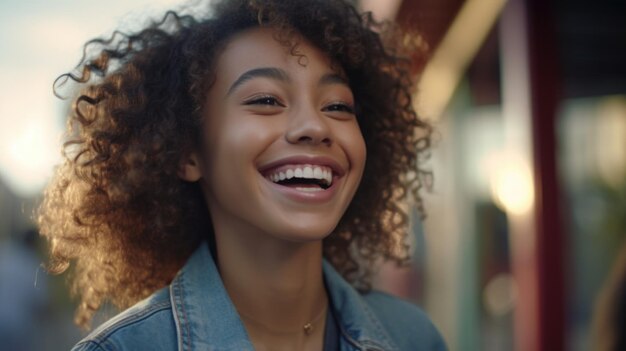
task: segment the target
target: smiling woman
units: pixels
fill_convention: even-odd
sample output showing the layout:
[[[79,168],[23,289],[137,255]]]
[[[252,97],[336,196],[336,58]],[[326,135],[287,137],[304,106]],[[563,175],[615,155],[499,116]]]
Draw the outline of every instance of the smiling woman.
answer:
[[[425,173],[418,164],[429,147],[430,129],[411,109],[409,61],[396,56],[410,41],[394,35],[395,43],[382,41],[370,16],[361,16],[345,1],[236,1],[217,2],[204,19],[168,13],[163,20],[133,35],[116,34],[111,40],[94,40],[86,45],[94,55],[83,59],[79,71],[62,76],[83,86],[73,103],[64,162],[48,189],[38,217],[41,231],[51,241],[51,271],[60,272],[75,264],[74,292],[81,298],[76,321],[85,326],[105,300],[127,309],[78,344],[76,350],[132,349],[333,350],[437,350],[446,349],[437,331],[419,308],[368,288],[373,265],[381,259],[407,262],[406,215],[398,204],[410,192],[421,207],[418,193]]]
[[[213,223],[214,229],[221,228],[226,232],[237,221],[236,233],[216,236],[219,251],[222,237],[231,239],[238,234],[245,233],[247,246],[258,247],[257,240],[266,240],[265,235],[277,236],[284,240],[299,242],[318,241],[316,250],[321,248],[321,240],[333,231],[354,195],[362,175],[365,162],[365,145],[353,108],[354,98],[342,72],[335,72],[328,57],[303,38],[294,36],[292,40],[299,55],[295,56],[273,38],[278,34],[273,28],[253,28],[234,35],[224,47],[215,64],[216,76],[205,101],[202,146],[185,161],[182,178],[188,181],[200,181]],[[319,180],[325,171],[329,180],[327,188],[320,187]],[[301,62],[297,57],[306,58],[306,64]],[[271,182],[266,178],[271,175],[275,178]],[[293,173],[287,181],[289,170]],[[285,180],[279,180],[282,172]],[[228,218],[229,224],[221,223]]]

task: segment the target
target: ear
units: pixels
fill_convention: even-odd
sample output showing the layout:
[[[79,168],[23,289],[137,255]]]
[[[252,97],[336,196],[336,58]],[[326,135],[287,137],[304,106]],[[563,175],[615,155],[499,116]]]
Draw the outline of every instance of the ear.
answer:
[[[202,173],[200,165],[198,153],[192,152],[182,158],[179,164],[178,175],[181,179],[189,182],[193,182],[198,181],[202,177]]]

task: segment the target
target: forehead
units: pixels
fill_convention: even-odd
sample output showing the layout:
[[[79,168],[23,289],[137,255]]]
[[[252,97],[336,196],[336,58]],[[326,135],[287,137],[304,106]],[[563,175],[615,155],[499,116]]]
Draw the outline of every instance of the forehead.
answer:
[[[280,42],[276,39],[278,34],[275,29],[255,27],[236,34],[230,39],[217,59],[216,68],[217,74],[231,74],[236,75],[257,67],[280,67],[284,69],[302,69],[310,66],[315,69],[321,69],[329,71],[335,71],[329,56],[312,44],[305,38],[299,35],[294,35],[287,44]]]

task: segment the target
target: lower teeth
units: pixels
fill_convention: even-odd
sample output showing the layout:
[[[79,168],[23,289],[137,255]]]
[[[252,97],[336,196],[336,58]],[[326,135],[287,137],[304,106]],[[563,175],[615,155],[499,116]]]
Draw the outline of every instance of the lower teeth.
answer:
[[[299,191],[308,192],[318,192],[324,190],[320,188],[308,187],[296,187],[295,189]]]

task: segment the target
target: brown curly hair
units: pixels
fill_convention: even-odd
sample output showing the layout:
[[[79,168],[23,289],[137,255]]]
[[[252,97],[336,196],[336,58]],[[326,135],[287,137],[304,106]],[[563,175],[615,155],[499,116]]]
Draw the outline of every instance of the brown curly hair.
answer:
[[[71,107],[63,163],[48,187],[37,217],[42,234],[49,239],[51,248],[50,271],[61,273],[73,264],[73,293],[80,298],[75,321],[82,326],[88,326],[93,314],[108,300],[120,308],[127,307],[169,283],[191,253],[204,240],[213,241],[213,230],[199,185],[180,180],[177,173],[181,157],[200,145],[199,129],[203,97],[212,82],[214,62],[225,44],[233,34],[254,26],[270,26],[281,33],[276,39],[294,48],[291,38],[296,34],[302,35],[327,54],[346,74],[355,98],[358,122],[365,140],[368,155],[362,182],[352,202],[333,233],[323,241],[324,255],[345,278],[361,289],[368,289],[373,266],[381,259],[405,263],[408,259],[408,248],[405,242],[407,214],[398,204],[409,194],[413,194],[418,208],[423,213],[419,193],[429,173],[420,166],[430,147],[431,127],[416,115],[411,103],[413,71],[409,54],[417,57],[409,39],[399,36],[393,27],[375,22],[370,15],[360,15],[348,1],[314,0],[224,0],[210,7],[205,18],[168,12],[163,19],[134,34],[115,33],[108,39],[95,39],[85,44],[85,53],[75,71],[60,76],[55,83],[55,91],[62,82],[74,82],[81,88]]]

